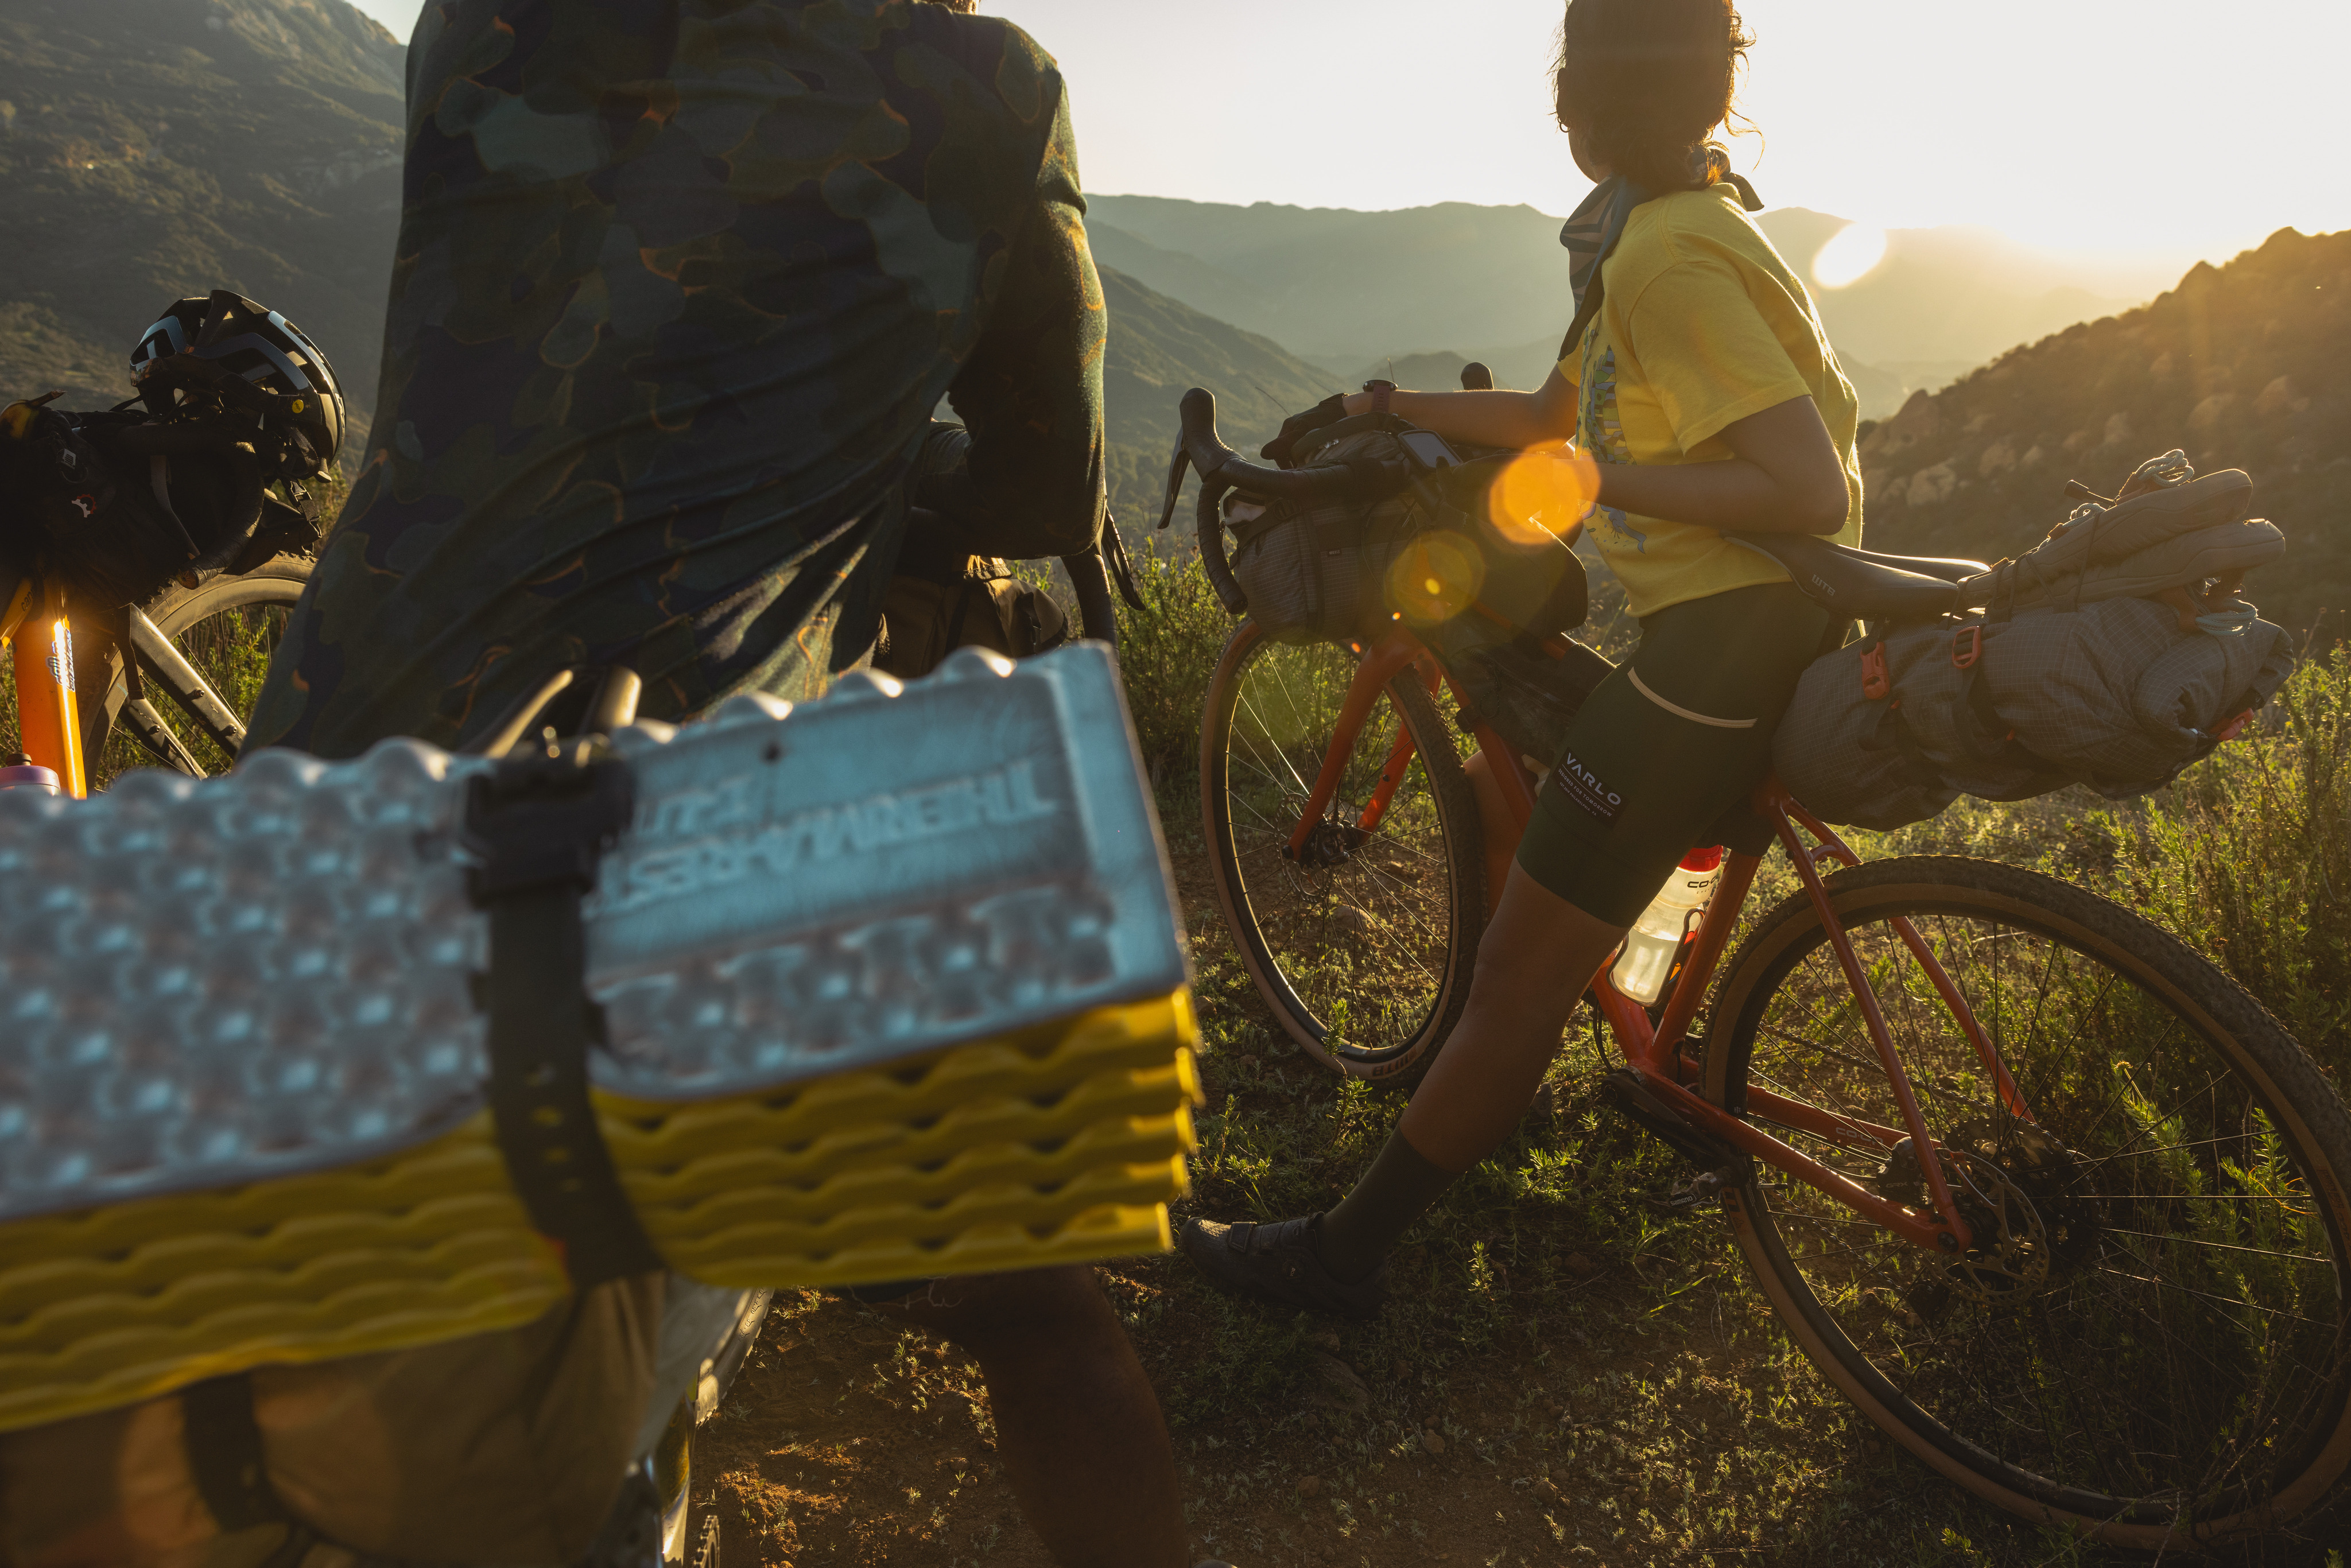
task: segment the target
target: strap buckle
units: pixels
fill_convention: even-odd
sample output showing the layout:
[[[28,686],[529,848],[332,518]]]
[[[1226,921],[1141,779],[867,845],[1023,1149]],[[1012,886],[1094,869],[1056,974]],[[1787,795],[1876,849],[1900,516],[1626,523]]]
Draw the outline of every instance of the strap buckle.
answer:
[[[1951,662],[1956,668],[1966,671],[1980,664],[1982,654],[1982,625],[1979,622],[1963,627],[1953,637]]]
[[[1886,699],[1891,693],[1890,676],[1885,653],[1885,644],[1882,638],[1863,653],[1861,663],[1865,699],[1875,701]]]

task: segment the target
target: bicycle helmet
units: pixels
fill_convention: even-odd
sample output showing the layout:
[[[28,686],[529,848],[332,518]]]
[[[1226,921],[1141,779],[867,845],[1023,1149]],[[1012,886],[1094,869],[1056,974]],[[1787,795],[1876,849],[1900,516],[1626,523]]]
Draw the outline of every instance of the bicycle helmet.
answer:
[[[264,437],[254,444],[272,476],[301,481],[317,476],[334,461],[348,425],[344,400],[332,367],[311,339],[284,316],[227,289],[214,289],[209,297],[190,297],[175,302],[143,333],[131,357],[132,373],[150,409],[161,417],[185,404],[174,402],[174,392],[191,400],[217,398],[223,404],[260,416]]]

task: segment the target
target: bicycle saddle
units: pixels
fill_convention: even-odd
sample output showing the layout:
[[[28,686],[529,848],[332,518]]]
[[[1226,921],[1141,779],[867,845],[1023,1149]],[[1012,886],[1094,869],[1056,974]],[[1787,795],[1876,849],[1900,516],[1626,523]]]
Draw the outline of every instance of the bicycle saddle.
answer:
[[[1822,606],[1856,619],[1897,621],[1928,619],[1961,609],[1959,581],[1989,571],[1986,563],[1959,559],[1893,556],[1845,547],[1814,536],[1777,533],[1729,533],[1724,537],[1770,558],[1787,570],[1800,590]]]

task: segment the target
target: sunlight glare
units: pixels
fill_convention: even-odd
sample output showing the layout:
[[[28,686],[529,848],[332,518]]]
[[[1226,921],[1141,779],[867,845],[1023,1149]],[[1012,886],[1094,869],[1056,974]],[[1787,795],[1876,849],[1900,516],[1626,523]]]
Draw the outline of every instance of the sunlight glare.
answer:
[[[1834,235],[1814,257],[1812,269],[1815,282],[1823,288],[1839,289],[1858,282],[1884,261],[1889,242],[1885,229],[1870,225],[1854,222]]]
[[[1597,493],[1597,468],[1583,452],[1554,446],[1530,451],[1512,461],[1488,492],[1489,517],[1504,538],[1521,547],[1548,546],[1561,539],[1571,539]]]
[[[1413,539],[1390,566],[1385,593],[1391,608],[1414,625],[1426,626],[1447,621],[1465,611],[1477,598],[1484,580],[1484,559],[1473,542],[1458,533],[1434,529]]]

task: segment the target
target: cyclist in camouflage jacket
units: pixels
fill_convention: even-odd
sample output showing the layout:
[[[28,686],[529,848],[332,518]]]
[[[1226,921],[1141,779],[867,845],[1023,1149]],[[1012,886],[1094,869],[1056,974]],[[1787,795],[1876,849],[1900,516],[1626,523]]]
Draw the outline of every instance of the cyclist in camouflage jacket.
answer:
[[[805,698],[870,653],[914,482],[981,556],[1060,556],[1090,545],[1102,521],[1102,290],[1087,248],[1066,95],[1055,64],[1015,26],[913,0],[430,0],[412,41],[403,210],[375,422],[346,507],[271,666],[248,741],[346,758],[392,734],[455,747],[480,737],[553,669],[622,662],[645,677],[644,714],[681,719],[748,687]],[[1150,1385],[1089,1270],[1064,1268],[860,1290],[873,1309],[956,1341],[987,1378],[1001,1459],[1031,1525],[1062,1563],[1177,1568],[1186,1560],[1173,1455]],[[445,1390],[426,1425],[445,1430],[465,1403],[507,1396],[463,1369],[487,1354],[592,1406],[610,1385],[608,1417],[558,1421],[529,1452],[554,1465],[558,1436],[571,1433],[590,1500],[619,1482],[657,1280],[599,1286],[569,1310],[578,1328],[517,1330],[503,1351],[469,1342],[401,1354],[403,1385]],[[497,1508],[439,1522],[481,1561],[539,1561],[577,1555],[597,1521],[551,1487],[493,1481],[485,1452],[467,1477]],[[931,421],[944,393],[970,437]]]
[[[943,392],[974,436],[967,459],[925,486],[925,505],[951,505],[980,555],[1058,556],[1091,543],[1102,517],[1102,297],[1087,247],[1067,102],[1055,64],[1015,26],[904,0],[727,5],[713,0],[435,0],[411,47],[404,204],[375,420],[349,500],[257,703],[253,740],[346,757],[392,733],[453,747],[477,737],[553,668],[621,661],[645,677],[648,716],[680,718],[746,687],[805,698],[869,652],[905,509],[908,477]]]

